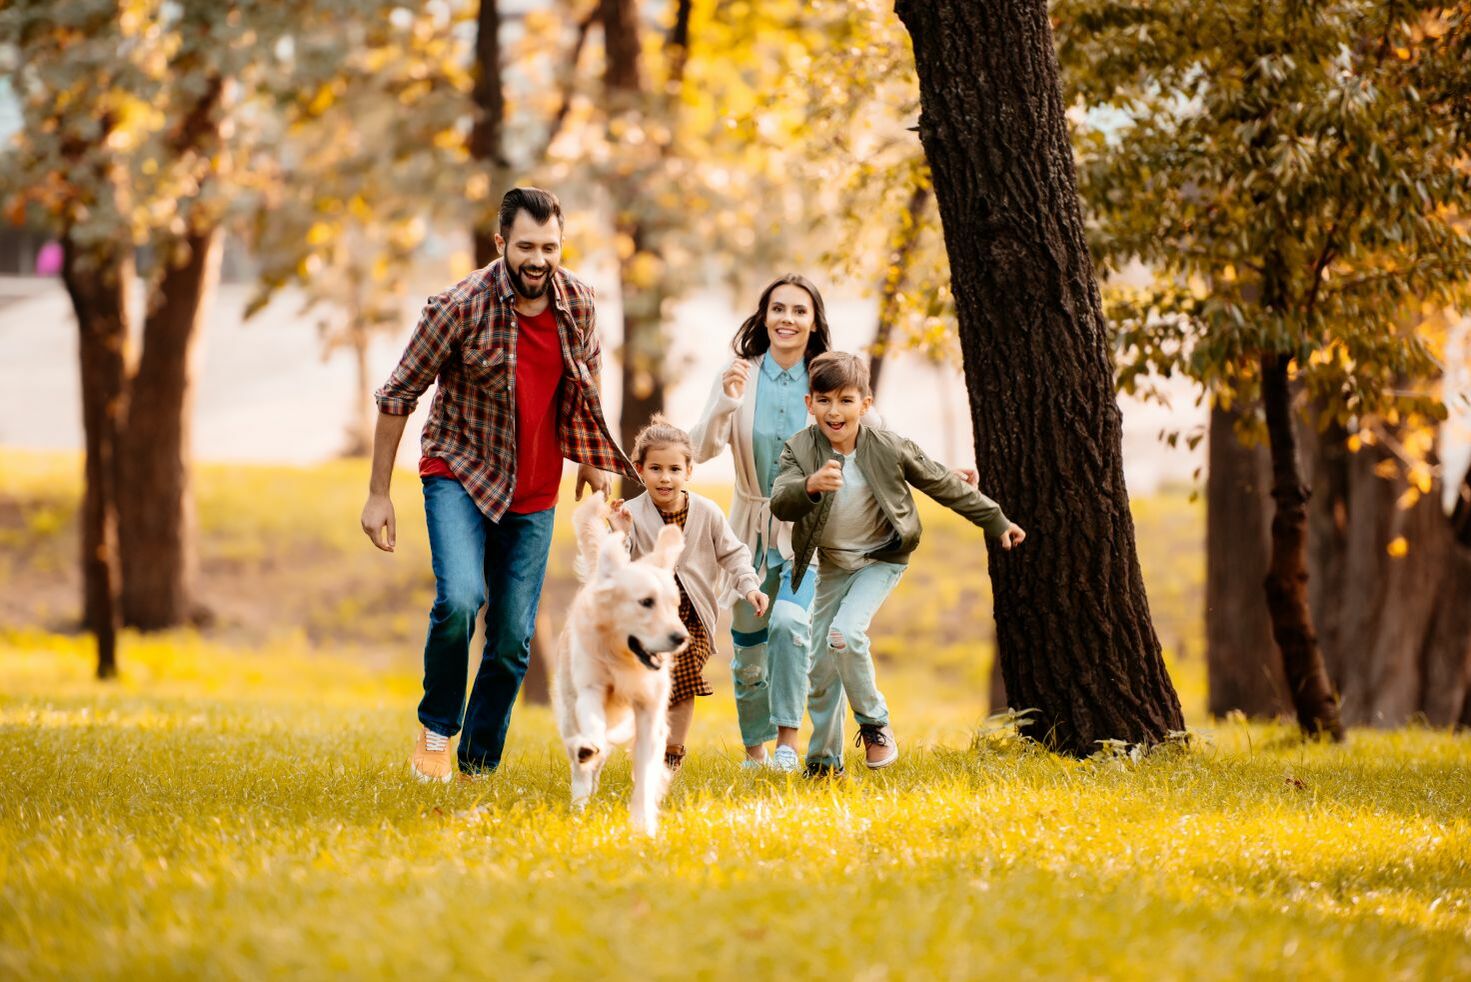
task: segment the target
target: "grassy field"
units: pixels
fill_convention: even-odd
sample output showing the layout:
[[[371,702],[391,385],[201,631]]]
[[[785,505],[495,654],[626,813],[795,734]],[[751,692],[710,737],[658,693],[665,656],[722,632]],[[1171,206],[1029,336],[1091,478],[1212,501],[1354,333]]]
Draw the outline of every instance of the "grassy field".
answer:
[[[401,555],[381,558],[358,543],[359,468],[206,470],[200,481],[204,588],[215,614],[208,630],[124,639],[120,682],[96,684],[86,641],[63,630],[75,607],[74,461],[0,453],[0,808],[0,978],[347,976],[432,977],[450,972],[507,977],[797,977],[1442,978],[1471,977],[1471,738],[1423,730],[1354,733],[1346,746],[1303,744],[1285,729],[1200,716],[1198,511],[1180,495],[1140,503],[1140,548],[1161,631],[1198,740],[1142,759],[1060,760],[984,721],[989,601],[973,538],[934,515],[921,559],[886,613],[884,679],[907,756],[894,770],[833,784],[740,769],[724,668],[711,665],[721,694],[700,704],[690,760],[672,788],[659,841],[634,836],[627,827],[628,759],[617,756],[591,809],[569,813],[566,766],[545,707],[519,706],[506,765],[488,783],[427,787],[407,779],[424,572],[423,546],[401,532]],[[414,494],[400,487],[404,528],[413,529]]]

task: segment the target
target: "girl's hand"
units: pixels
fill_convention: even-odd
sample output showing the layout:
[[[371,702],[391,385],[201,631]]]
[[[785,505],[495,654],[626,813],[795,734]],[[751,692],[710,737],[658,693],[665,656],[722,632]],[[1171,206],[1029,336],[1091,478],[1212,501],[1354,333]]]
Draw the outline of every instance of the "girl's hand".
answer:
[[[608,521],[613,530],[626,534],[630,532],[632,528],[631,514],[627,508],[624,499],[619,498],[608,502],[610,510]]]
[[[764,616],[769,604],[768,598],[759,590],[753,590],[746,594],[745,599],[753,608],[758,617]]]
[[[1020,544],[1026,539],[1026,533],[1019,525],[1012,523],[1001,537],[1000,542],[1004,550],[1010,550],[1015,546]]]
[[[722,387],[727,396],[737,400],[743,396],[747,382],[750,368],[749,360],[742,358],[738,358],[731,364],[722,377]]]

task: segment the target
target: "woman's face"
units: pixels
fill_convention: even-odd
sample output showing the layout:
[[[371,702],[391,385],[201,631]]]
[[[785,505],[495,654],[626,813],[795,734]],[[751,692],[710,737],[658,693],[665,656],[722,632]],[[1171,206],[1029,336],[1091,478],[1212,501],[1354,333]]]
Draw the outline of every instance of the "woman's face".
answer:
[[[809,337],[813,329],[815,316],[812,298],[805,289],[791,284],[782,284],[770,293],[765,314],[765,323],[770,343],[770,351],[779,362],[788,365],[793,364],[804,355]]]

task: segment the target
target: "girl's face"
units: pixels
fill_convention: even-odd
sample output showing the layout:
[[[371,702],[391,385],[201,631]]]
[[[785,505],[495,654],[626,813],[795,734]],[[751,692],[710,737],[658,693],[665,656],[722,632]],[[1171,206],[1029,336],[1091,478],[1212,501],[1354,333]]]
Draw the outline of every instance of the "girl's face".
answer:
[[[783,364],[795,364],[805,353],[809,336],[813,330],[815,317],[813,299],[803,288],[790,284],[782,284],[770,293],[765,314],[765,322],[770,342],[770,352]]]
[[[677,445],[659,445],[647,449],[642,462],[635,464],[635,469],[655,504],[661,511],[676,512],[681,504],[681,495],[692,471],[692,466],[684,448]]]

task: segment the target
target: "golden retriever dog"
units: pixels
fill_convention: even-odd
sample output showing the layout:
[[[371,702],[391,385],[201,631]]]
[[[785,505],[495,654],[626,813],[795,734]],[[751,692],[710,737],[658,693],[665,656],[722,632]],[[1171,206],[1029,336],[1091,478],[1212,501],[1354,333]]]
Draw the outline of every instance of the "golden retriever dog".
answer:
[[[650,554],[630,561],[626,537],[607,526],[609,508],[601,491],[579,506],[573,516],[579,552],[578,571],[585,581],[573,601],[558,645],[553,698],[558,727],[570,761],[572,805],[581,809],[595,790],[611,747],[633,741],[633,794],[630,810],[633,825],[651,836],[657,833],[657,812],[669,780],[664,764],[671,665],[689,638],[678,614],[680,601],[673,570],[685,542],[678,525],[664,525]]]

